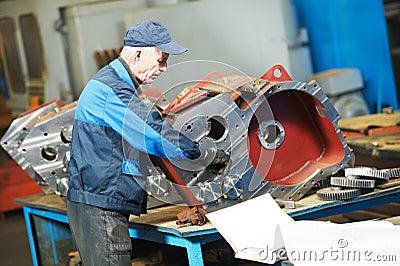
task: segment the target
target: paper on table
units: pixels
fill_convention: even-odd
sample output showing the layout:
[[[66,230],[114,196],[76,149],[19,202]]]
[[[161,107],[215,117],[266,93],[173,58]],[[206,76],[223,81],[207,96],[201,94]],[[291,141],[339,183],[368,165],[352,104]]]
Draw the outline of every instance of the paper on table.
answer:
[[[383,221],[368,221],[343,224],[337,224],[328,222],[314,221],[297,221],[289,226],[285,224],[280,224],[281,232],[283,237],[288,258],[293,263],[297,266],[330,265],[362,266],[366,265],[379,266],[400,265],[400,228],[389,222]]]
[[[278,224],[294,223],[293,219],[284,212],[281,209],[269,194],[266,194],[247,201],[207,214],[207,217],[231,246],[235,253],[234,257],[273,264],[276,260],[276,253],[284,247],[281,235],[276,233]]]
[[[208,218],[231,246],[235,253],[235,257],[264,263],[273,264],[277,259],[288,258],[296,266],[314,266],[319,265],[334,266],[389,266],[400,265],[400,227],[385,221],[368,221],[344,224],[340,224],[318,221],[295,221],[280,208],[268,193],[258,197],[230,207],[207,214]]]

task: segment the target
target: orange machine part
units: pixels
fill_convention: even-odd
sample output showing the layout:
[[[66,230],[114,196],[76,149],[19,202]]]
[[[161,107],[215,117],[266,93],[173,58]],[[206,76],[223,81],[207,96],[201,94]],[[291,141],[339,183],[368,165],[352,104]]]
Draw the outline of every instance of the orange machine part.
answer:
[[[344,154],[343,147],[335,129],[328,117],[325,117],[318,112],[318,108],[323,109],[321,104],[313,97],[305,92],[295,91],[281,91],[268,98],[268,102],[264,102],[257,110],[250,123],[248,134],[248,143],[250,154],[250,158],[256,171],[268,181],[280,185],[293,185],[303,181],[314,173],[318,169],[327,167],[331,165],[339,163],[343,158]],[[270,106],[275,120],[280,122],[284,128],[285,134],[284,140],[281,146],[274,150],[268,150],[261,146],[258,136],[259,123],[267,119],[264,111],[268,103]]]
[[[0,163],[0,219],[3,218],[3,213],[12,210],[19,209],[23,206],[14,203],[14,199],[34,194],[43,193],[42,189],[28,176],[14,160],[7,160],[7,161]]]

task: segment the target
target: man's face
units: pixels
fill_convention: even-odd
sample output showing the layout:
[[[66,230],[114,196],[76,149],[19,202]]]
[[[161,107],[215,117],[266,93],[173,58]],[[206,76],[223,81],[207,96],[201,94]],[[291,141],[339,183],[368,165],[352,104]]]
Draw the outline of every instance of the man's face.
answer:
[[[161,73],[166,71],[167,67],[167,62],[169,54],[160,51],[160,50],[153,48],[149,49],[145,49],[141,52],[138,63],[136,66],[137,72],[136,71],[137,77],[142,83],[147,84],[152,83]]]

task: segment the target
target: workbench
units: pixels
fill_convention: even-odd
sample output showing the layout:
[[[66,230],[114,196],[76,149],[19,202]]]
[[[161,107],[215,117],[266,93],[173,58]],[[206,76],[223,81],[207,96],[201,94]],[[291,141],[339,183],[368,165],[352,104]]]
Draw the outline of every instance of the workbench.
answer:
[[[15,200],[17,204],[22,204],[25,217],[28,236],[34,266],[39,265],[57,265],[65,254],[61,255],[57,245],[64,238],[72,238],[69,229],[64,200],[59,196],[54,194],[48,195],[38,194]],[[202,250],[202,244],[222,239],[222,237],[211,223],[200,226],[176,226],[176,214],[186,207],[168,206],[150,210],[148,214],[138,217],[130,217],[129,233],[132,238],[145,240],[185,248],[187,252],[189,265],[204,265]],[[322,201],[314,194],[297,201],[295,209],[284,209],[288,214],[296,220],[315,219],[373,207],[393,202],[400,201],[400,185],[383,189],[376,189],[372,192],[350,200],[342,201]],[[48,256],[49,251],[43,252],[44,243],[46,243],[54,257]],[[63,247],[73,251],[72,244]]]

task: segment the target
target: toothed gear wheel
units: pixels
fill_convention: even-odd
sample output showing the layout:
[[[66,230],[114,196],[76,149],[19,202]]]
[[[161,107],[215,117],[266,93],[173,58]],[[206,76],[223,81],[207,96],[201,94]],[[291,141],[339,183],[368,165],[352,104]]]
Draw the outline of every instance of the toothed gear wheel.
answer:
[[[346,200],[351,199],[357,197],[362,194],[360,189],[343,189],[339,187],[328,187],[318,190],[316,193],[319,198],[325,201]]]
[[[398,168],[382,169],[381,171],[388,173],[389,177],[389,179],[393,178],[397,178],[400,177],[400,167]]]
[[[354,168],[346,168],[345,171],[345,176],[357,176],[368,177],[373,178],[379,180],[385,180],[385,181],[389,180],[389,175],[387,172],[368,167],[358,167]]]
[[[374,188],[375,186],[375,180],[354,178],[354,176],[350,176],[350,178],[346,177],[331,177],[330,184],[333,186],[345,187],[352,188]]]

